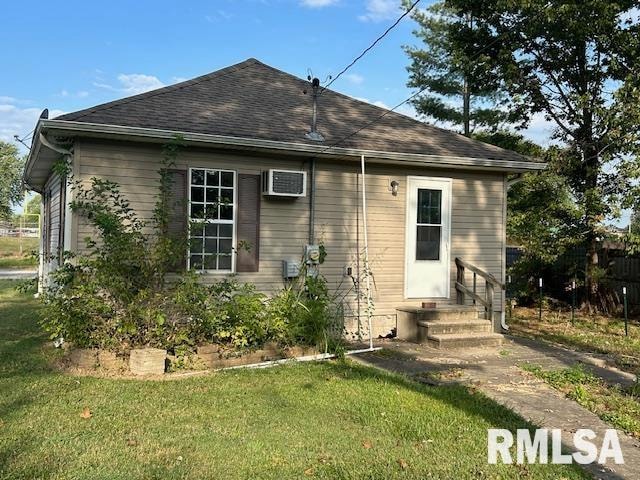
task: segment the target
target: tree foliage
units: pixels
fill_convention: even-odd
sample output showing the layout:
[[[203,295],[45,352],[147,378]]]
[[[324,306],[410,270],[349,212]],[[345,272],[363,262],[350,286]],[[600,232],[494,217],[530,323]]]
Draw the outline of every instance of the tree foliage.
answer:
[[[570,248],[576,245],[579,237],[579,226],[582,212],[574,200],[566,180],[559,172],[559,166],[564,160],[564,151],[557,147],[544,148],[518,134],[506,131],[474,133],[474,138],[548,163],[545,171],[524,174],[519,182],[512,185],[508,192],[508,200],[507,233],[508,241],[522,248],[524,254],[523,261],[529,264],[550,264]]]
[[[631,233],[638,234],[640,234],[640,208],[635,208],[637,209],[634,209],[631,215],[630,222],[630,229]]]
[[[36,194],[27,202],[24,209],[24,213],[33,215],[36,214],[40,214],[40,211],[42,199],[40,194]]]
[[[419,46],[405,46],[404,49],[410,60],[408,86],[427,90],[412,101],[416,109],[421,114],[462,127],[463,133],[468,136],[479,129],[494,129],[516,119],[500,106],[505,100],[503,83],[494,65],[490,61],[491,51],[482,51],[482,46],[458,41],[459,32],[464,35],[477,31],[483,25],[476,23],[473,12],[458,15],[444,1],[432,5],[425,10],[417,10],[411,15],[419,27],[413,33],[423,44]],[[469,38],[481,37],[481,35],[470,35]]]
[[[527,120],[540,113],[555,126],[553,138],[566,147],[561,160],[557,165],[557,173],[565,178],[574,198],[582,213],[577,233],[588,249],[585,264],[587,291],[591,301],[598,295],[598,265],[597,244],[604,218],[617,215],[621,208],[628,206],[638,197],[638,190],[640,135],[640,28],[637,16],[631,10],[639,4],[637,0],[568,2],[564,0],[446,0],[446,5],[461,19],[474,17],[477,28],[472,32],[459,30],[456,39],[472,48],[480,44],[491,46],[493,63],[509,94],[511,111]]]
[[[22,173],[24,166],[24,160],[20,155],[16,146],[5,142],[0,141],[0,219],[10,219],[12,212],[12,206],[18,204],[22,198]]]

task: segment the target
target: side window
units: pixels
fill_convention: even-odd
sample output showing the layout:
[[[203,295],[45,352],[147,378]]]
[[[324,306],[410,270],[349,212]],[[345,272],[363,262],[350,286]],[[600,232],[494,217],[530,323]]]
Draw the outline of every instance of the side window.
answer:
[[[233,272],[233,255],[236,214],[236,175],[234,171],[211,169],[203,169],[191,168],[189,179],[189,196],[190,246],[188,267],[195,270],[206,271]]]

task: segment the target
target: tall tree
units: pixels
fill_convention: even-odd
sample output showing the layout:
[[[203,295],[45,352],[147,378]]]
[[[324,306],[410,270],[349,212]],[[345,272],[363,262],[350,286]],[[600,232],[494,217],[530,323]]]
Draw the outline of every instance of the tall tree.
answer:
[[[508,149],[547,162],[548,168],[544,171],[524,174],[521,180],[509,189],[508,196],[507,239],[523,248],[523,259],[527,265],[534,264],[549,265],[570,248],[576,246],[581,215],[581,210],[574,200],[566,179],[559,172],[564,161],[565,152],[557,146],[544,148],[526,139],[520,134],[507,131],[483,132],[472,135],[476,139]]]
[[[22,172],[24,165],[24,160],[19,154],[17,147],[11,144],[0,141],[0,219],[10,219],[12,211],[12,206],[19,203],[22,197]]]
[[[640,235],[640,209],[636,209],[631,213],[630,224],[629,229],[631,233]]]
[[[419,46],[403,46],[411,62],[407,68],[409,72],[408,86],[426,90],[412,101],[418,113],[462,127],[464,135],[469,136],[478,128],[495,129],[514,118],[499,106],[504,99],[501,81],[489,59],[490,52],[476,53],[483,47],[458,41],[457,32],[477,32],[479,27],[472,12],[459,15],[443,2],[438,2],[423,10],[415,10],[411,17],[418,23],[418,28],[413,33],[423,44]]]
[[[639,6],[638,0],[591,0],[578,2],[563,0],[446,0],[446,4],[459,19],[474,18],[477,28],[473,33],[459,29],[455,35],[457,42],[466,43],[470,48],[482,43],[494,50],[495,67],[509,92],[512,111],[527,118],[540,113],[556,127],[552,138],[566,145],[566,152],[558,172],[566,178],[576,201],[583,213],[580,224],[580,236],[587,248],[585,270],[589,307],[596,305],[599,293],[598,237],[602,227],[602,220],[617,213],[621,207],[628,206],[638,194],[637,178],[640,171],[638,156],[640,149],[640,29],[637,15],[633,15],[633,8]]]

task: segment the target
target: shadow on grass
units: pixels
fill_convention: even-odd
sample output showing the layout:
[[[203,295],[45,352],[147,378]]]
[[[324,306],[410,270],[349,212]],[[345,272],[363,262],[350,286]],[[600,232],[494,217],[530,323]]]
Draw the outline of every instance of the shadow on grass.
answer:
[[[381,355],[377,352],[359,355],[366,364],[374,366],[361,365],[365,370],[360,371],[362,375],[369,375],[395,383],[400,386],[411,389],[437,400],[444,402],[473,416],[481,418],[489,424],[491,428],[503,428],[515,433],[517,429],[534,429],[538,427],[516,413],[484,395],[459,383],[452,382],[445,385],[432,386],[415,380],[416,376],[428,372],[437,374],[449,371],[458,366],[453,364],[442,364],[427,362],[406,353],[397,350]],[[554,359],[568,368],[579,362],[571,352],[530,339],[514,337],[513,341]],[[583,466],[584,470],[600,479],[615,480],[627,478],[610,471],[604,471],[597,463]],[[471,364],[467,363],[461,366],[465,370],[486,371],[496,367],[485,363]],[[565,454],[573,452],[573,445],[563,442],[562,449]],[[590,368],[594,371],[603,370],[609,374],[613,372],[593,365],[585,364],[585,368]],[[579,470],[578,465],[573,465],[574,470]],[[379,369],[394,373],[393,376]]]

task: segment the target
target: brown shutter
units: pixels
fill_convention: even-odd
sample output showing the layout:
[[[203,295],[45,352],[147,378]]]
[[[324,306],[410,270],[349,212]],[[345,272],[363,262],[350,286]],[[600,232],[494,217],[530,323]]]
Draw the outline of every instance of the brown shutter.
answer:
[[[260,214],[260,175],[238,174],[238,192],[237,196],[238,200],[237,219],[237,243],[236,272],[259,272],[259,246]],[[248,246],[248,249],[243,247],[243,244]]]
[[[169,210],[168,233],[169,237],[178,240],[187,240],[188,218],[188,195],[187,174],[187,170],[176,170],[172,169],[167,171],[171,177],[171,187],[169,199]],[[175,266],[175,271],[181,271],[186,269],[186,253],[187,247],[185,243],[185,251],[182,259],[177,259]]]

